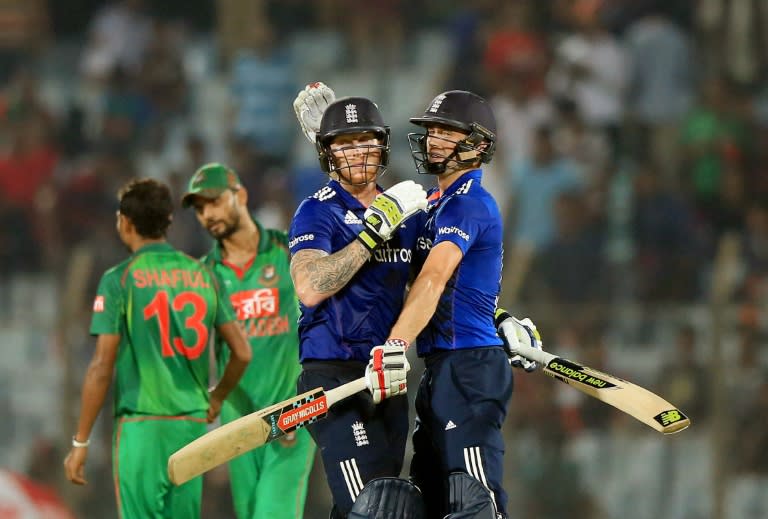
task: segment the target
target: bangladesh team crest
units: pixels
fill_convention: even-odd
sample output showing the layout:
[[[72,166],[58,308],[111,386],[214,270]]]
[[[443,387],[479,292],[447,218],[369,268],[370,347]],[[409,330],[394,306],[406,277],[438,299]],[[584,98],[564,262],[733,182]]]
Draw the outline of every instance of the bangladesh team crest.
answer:
[[[273,285],[279,281],[279,277],[277,274],[275,266],[271,264],[263,266],[259,279],[262,284],[267,285]]]

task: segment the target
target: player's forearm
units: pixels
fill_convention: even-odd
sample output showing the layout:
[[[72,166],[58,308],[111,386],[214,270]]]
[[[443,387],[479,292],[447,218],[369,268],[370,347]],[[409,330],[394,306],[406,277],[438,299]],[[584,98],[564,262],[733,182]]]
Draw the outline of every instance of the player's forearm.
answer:
[[[245,371],[247,367],[248,363],[234,357],[230,357],[223,374],[219,382],[211,393],[223,401],[227,396],[236,386]]]
[[[113,371],[113,366],[107,364],[100,359],[94,358],[89,366],[83,382],[81,400],[81,410],[76,435],[76,439],[83,442],[89,439],[94,424],[103,405],[110,386],[112,381]]]
[[[245,371],[252,358],[252,350],[244,335],[240,326],[235,320],[218,326],[217,331],[224,340],[230,349],[231,353],[221,378],[219,382],[213,391],[214,395],[223,401],[233,388],[234,389]]]
[[[437,275],[421,274],[412,285],[400,316],[390,332],[390,337],[403,339],[412,343],[427,324],[436,310],[439,299],[445,288],[445,282]]]
[[[328,255],[320,251],[301,251],[291,260],[291,274],[298,297],[303,304],[310,307],[318,304],[335,294],[347,285],[363,264],[370,259],[370,252],[359,242],[355,240],[338,252]]]

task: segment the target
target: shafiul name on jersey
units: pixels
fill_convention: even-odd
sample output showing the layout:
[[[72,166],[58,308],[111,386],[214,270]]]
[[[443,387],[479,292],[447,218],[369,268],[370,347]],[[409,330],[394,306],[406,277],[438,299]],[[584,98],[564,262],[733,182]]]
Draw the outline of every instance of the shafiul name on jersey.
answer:
[[[132,271],[132,276],[134,284],[137,288],[160,287],[171,287],[175,288],[180,286],[184,288],[209,288],[210,286],[203,272],[180,269],[161,270],[153,269],[137,269]]]

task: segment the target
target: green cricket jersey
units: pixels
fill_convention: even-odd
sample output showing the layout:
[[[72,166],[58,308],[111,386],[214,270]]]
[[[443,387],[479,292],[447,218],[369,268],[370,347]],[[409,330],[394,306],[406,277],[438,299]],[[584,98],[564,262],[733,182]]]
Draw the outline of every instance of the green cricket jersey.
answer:
[[[252,349],[253,357],[231,400],[238,400],[237,394],[244,392],[258,408],[278,402],[296,394],[296,381],[299,373],[297,324],[299,313],[298,302],[290,275],[290,260],[285,232],[264,228],[257,222],[260,238],[257,254],[253,260],[242,269],[223,260],[219,243],[215,244],[213,248],[203,259],[215,273],[224,292],[229,296],[238,320],[242,323]],[[217,340],[216,347],[218,367],[221,374],[229,356],[229,350],[222,347],[222,340]]]
[[[208,346],[213,327],[234,320],[234,315],[230,306],[218,298],[218,282],[208,268],[199,261],[180,252],[167,243],[145,245],[124,261],[109,270],[102,276],[94,303],[90,332],[94,335],[119,334],[121,338],[116,364],[115,416],[134,413],[173,416],[208,410],[209,359]]]

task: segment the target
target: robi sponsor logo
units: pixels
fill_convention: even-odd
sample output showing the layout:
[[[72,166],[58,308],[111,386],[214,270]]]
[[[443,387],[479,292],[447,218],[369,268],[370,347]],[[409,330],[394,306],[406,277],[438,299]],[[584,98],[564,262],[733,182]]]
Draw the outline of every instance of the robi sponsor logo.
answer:
[[[467,233],[457,227],[453,226],[449,227],[445,226],[438,229],[438,235],[451,234],[456,234],[464,240],[469,242],[470,237]]]
[[[315,239],[315,238],[314,234],[311,233],[298,236],[290,240],[288,244],[289,248],[293,247],[299,243],[306,241],[311,241]]]

